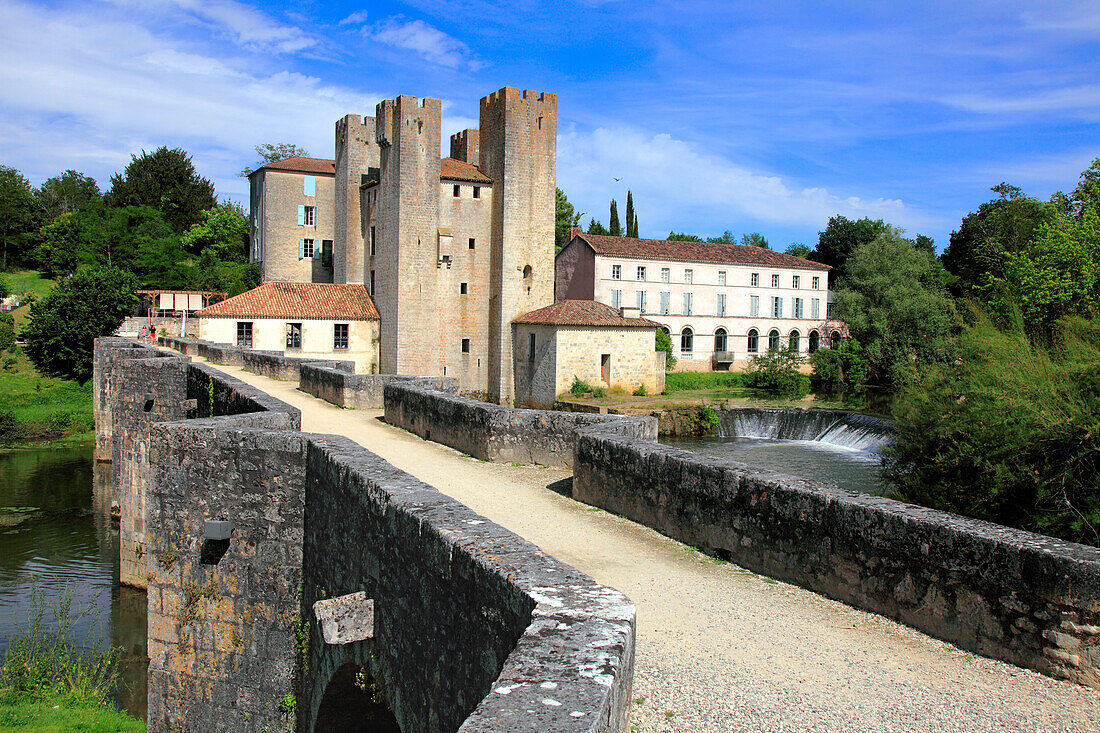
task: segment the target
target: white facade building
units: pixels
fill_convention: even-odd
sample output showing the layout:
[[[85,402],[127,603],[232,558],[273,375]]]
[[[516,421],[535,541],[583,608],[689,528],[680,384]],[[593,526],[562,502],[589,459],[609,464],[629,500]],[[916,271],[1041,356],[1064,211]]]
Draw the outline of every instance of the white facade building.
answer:
[[[847,334],[844,324],[831,318],[833,296],[827,285],[828,266],[786,254],[749,246],[675,241],[646,240],[585,234],[575,228],[570,242],[556,258],[556,300],[593,299],[614,307],[639,307],[645,317],[662,324],[670,334],[679,370],[742,369],[751,357],[772,348],[795,347],[800,353],[809,353]]]

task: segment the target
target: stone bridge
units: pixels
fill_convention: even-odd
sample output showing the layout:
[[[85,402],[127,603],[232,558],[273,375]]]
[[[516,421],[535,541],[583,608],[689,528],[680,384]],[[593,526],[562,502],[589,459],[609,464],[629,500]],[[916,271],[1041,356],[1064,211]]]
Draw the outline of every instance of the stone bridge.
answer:
[[[1100,727],[1100,637],[1100,551],[768,473],[658,445],[653,419],[515,410],[459,398],[448,381],[349,374],[340,363],[309,363],[193,341],[168,343],[230,367],[219,367],[122,339],[100,339],[95,358],[97,458],[111,460],[122,513],[122,579],[149,591],[149,730],[330,730],[354,720],[376,719],[385,731],[626,731],[628,715],[647,729],[888,729],[895,714],[904,730],[940,730],[944,720],[967,727],[1075,730]],[[499,515],[524,536],[636,597],[641,613],[623,596],[388,462],[410,451],[410,435],[393,451],[391,429],[330,407],[319,411],[305,391],[346,407],[384,407],[387,422],[490,463],[440,455],[431,481],[457,496],[452,463],[466,461],[472,475],[506,463],[564,467],[575,475],[558,490],[696,546],[720,562],[681,548],[656,587],[617,567],[643,570],[668,547],[654,534],[619,542],[619,558],[593,563],[607,538],[559,540],[593,522],[613,522],[610,532],[637,532],[627,520],[587,513],[553,491],[518,497],[523,509]],[[895,619],[960,647],[1085,685],[1069,684],[961,653],[900,626],[884,634],[877,619],[770,579],[786,581]],[[878,676],[850,658],[854,649],[891,662],[894,681],[918,693],[915,701],[889,699]],[[719,620],[748,600],[754,630]],[[697,690],[736,699],[735,709],[710,709]],[[693,595],[713,600],[701,622],[685,612]],[[792,632],[784,619],[800,617],[805,628]],[[831,628],[856,619],[852,635]],[[299,432],[307,427],[354,437]],[[543,468],[550,480],[568,473]]]

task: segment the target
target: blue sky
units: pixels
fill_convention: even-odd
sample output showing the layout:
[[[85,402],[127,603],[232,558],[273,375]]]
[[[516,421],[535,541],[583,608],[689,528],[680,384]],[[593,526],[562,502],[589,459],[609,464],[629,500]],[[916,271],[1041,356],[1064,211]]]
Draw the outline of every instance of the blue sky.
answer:
[[[480,96],[507,85],[559,94],[558,184],[581,211],[607,221],[607,200],[634,191],[642,237],[663,237],[671,229],[702,234],[761,232],[779,249],[794,241],[813,245],[830,215],[871,216],[934,237],[941,248],[964,214],[992,196],[988,188],[1004,179],[1041,198],[1074,186],[1080,173],[1100,152],[1100,2],[973,2],[665,2],[478,0],[414,0],[403,2],[251,4],[234,0],[169,0],[45,3],[0,0],[0,163],[19,168],[36,184],[70,167],[94,176],[103,184],[138,151],[164,145],[188,149],[222,196],[245,201],[246,181],[235,174],[254,162],[253,145],[265,142],[296,142],[318,157],[332,157],[333,122],[345,113],[372,114],[378,100],[406,93],[443,99],[445,135],[476,123]]]

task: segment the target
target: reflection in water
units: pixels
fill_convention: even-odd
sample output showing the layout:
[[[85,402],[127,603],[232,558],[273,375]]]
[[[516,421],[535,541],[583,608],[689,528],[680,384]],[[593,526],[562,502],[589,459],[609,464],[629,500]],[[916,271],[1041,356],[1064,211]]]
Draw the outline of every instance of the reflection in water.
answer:
[[[814,441],[740,437],[668,438],[669,445],[710,456],[735,460],[746,464],[755,469],[769,469],[792,476],[835,484],[839,487],[874,494],[884,493],[881,483],[881,469],[878,456],[870,452],[853,450]]]
[[[65,587],[73,593],[73,608],[89,611],[74,628],[76,638],[90,647],[95,639],[107,634],[112,645],[121,647],[119,703],[127,711],[144,719],[146,711],[146,597],[144,592],[118,586],[118,527],[111,519],[110,464],[94,464],[90,444],[17,451],[0,455],[0,508],[24,507],[17,515],[0,513],[0,585],[0,655],[6,650],[10,637],[19,632],[17,624],[26,618],[31,594],[35,583],[47,599],[56,598]]]

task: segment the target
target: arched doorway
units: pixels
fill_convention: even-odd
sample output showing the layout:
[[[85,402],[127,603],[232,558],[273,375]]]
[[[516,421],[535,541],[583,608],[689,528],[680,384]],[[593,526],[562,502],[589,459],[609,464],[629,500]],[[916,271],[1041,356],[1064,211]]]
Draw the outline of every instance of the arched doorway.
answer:
[[[714,352],[724,352],[728,351],[728,342],[726,329],[720,327],[715,331],[714,342]]]
[[[755,329],[751,329],[748,331],[747,344],[747,349],[748,353],[759,353],[759,332]]]
[[[810,332],[808,350],[811,354],[817,351],[820,346],[820,334],[815,330]]]
[[[780,334],[778,330],[773,329],[769,332],[768,341],[768,351],[777,351],[780,347]]]
[[[314,726],[314,731],[338,731],[342,733],[364,732],[377,733],[401,733],[397,722],[382,696],[378,693],[372,677],[367,671],[353,664],[345,664],[335,673],[325,689]]]
[[[788,346],[789,350],[793,352],[798,352],[800,349],[800,333],[796,330],[792,330],[789,335]]]
[[[830,348],[836,348],[840,345],[841,341],[841,334],[837,331],[833,331],[830,337]]]

